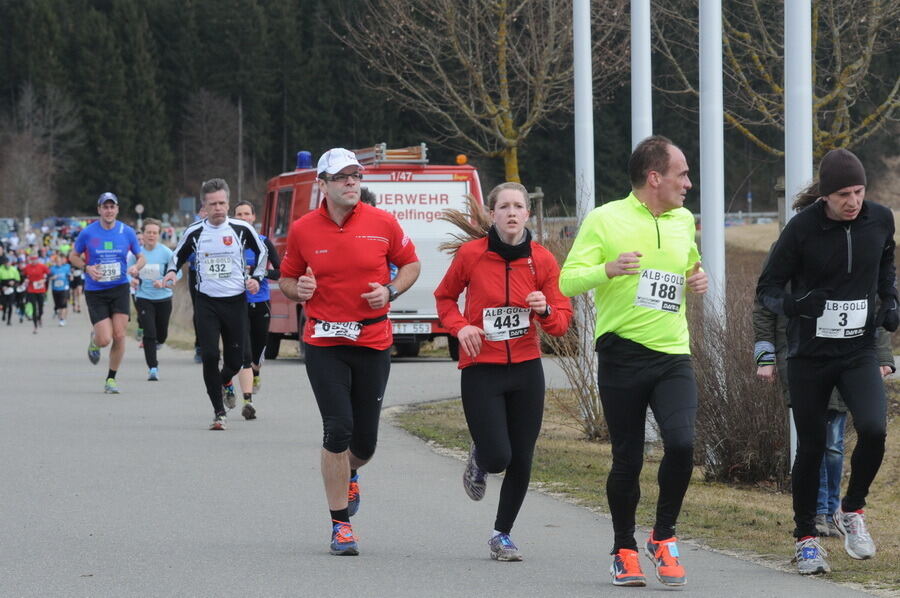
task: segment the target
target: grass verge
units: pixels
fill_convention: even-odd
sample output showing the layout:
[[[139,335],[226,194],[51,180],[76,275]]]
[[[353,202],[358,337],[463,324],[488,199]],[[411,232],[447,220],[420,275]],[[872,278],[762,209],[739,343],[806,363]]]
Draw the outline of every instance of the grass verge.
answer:
[[[795,570],[789,561],[793,553],[791,496],[774,487],[733,485],[706,482],[697,467],[686,497],[679,522],[679,537],[722,551],[730,552],[789,571]],[[899,382],[888,382],[889,422],[887,448],[884,464],[872,487],[866,512],[870,530],[878,546],[876,558],[866,561],[854,561],[844,552],[841,540],[833,538],[822,539],[834,571],[827,578],[886,595],[900,595],[900,536],[894,533],[900,526],[900,488],[896,482],[900,477],[900,388]],[[611,461],[609,444],[584,441],[576,425],[548,395],[543,427],[535,453],[531,486],[559,495],[584,506],[606,512],[605,482]],[[392,414],[393,421],[412,434],[441,446],[467,452],[470,441],[460,400],[453,400],[407,407]],[[642,497],[636,519],[640,525],[652,526],[657,495],[656,478],[661,449],[650,446],[641,478]],[[844,485],[849,467],[849,446]],[[567,400],[564,394],[558,399]]]

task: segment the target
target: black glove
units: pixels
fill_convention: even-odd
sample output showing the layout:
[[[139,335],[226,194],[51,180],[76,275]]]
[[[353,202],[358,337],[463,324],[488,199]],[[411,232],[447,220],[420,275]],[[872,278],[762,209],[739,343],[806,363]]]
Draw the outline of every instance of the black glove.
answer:
[[[897,309],[897,300],[893,296],[883,300],[875,319],[875,327],[882,327],[889,332],[895,332],[900,326],[900,316]]]
[[[831,289],[813,289],[797,299],[792,295],[785,295],[783,303],[783,310],[786,316],[790,318],[797,317],[818,318],[823,314],[825,307],[827,297]]]

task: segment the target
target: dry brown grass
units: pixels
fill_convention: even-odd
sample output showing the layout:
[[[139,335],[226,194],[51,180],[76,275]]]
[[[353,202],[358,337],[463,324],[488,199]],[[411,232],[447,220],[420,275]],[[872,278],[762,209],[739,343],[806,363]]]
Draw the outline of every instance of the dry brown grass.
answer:
[[[791,537],[793,526],[790,495],[771,483],[733,484],[706,481],[698,467],[684,503],[678,529],[681,539],[751,558],[788,571],[792,570],[793,541]],[[535,488],[550,492],[587,507],[608,513],[605,488],[611,458],[608,444],[587,441],[559,403],[566,400],[566,393],[560,393],[556,401],[547,401],[544,424],[535,453],[532,481]],[[878,555],[870,561],[854,561],[847,556],[839,539],[823,538],[834,572],[828,576],[832,581],[858,583],[868,588],[900,593],[900,538],[895,534],[900,525],[900,487],[895,483],[900,475],[900,408],[900,388],[895,384],[889,387],[893,417],[890,423],[886,458],[882,469],[871,490],[867,512],[870,530],[878,545]],[[413,434],[442,446],[458,449],[461,456],[471,443],[460,401],[456,400],[410,407],[390,417]],[[661,455],[658,447],[650,446],[641,478],[642,496],[638,511],[638,522],[645,527],[652,524],[657,496],[656,476]]]

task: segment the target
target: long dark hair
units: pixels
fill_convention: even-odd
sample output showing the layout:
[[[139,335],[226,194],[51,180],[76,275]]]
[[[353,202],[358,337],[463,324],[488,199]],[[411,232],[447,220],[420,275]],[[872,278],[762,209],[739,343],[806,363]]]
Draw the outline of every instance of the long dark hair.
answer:
[[[796,213],[815,203],[821,195],[819,191],[819,183],[817,179],[810,183],[801,191],[795,195],[793,203],[791,207]]]

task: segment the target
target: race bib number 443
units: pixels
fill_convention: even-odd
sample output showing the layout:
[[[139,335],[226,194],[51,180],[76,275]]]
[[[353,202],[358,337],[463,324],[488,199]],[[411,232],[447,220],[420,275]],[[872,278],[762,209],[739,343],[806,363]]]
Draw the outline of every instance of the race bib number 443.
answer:
[[[505,307],[487,308],[483,310],[483,328],[485,332],[486,339],[492,341],[503,341],[521,337],[527,334],[530,324],[530,308],[512,307]]]
[[[685,279],[684,275],[653,269],[647,269],[641,271],[634,304],[640,306],[672,313],[678,312],[684,299]]]
[[[854,338],[864,335],[867,316],[868,302],[865,298],[860,300],[826,301],[825,309],[822,315],[816,320],[816,336],[824,338]]]

